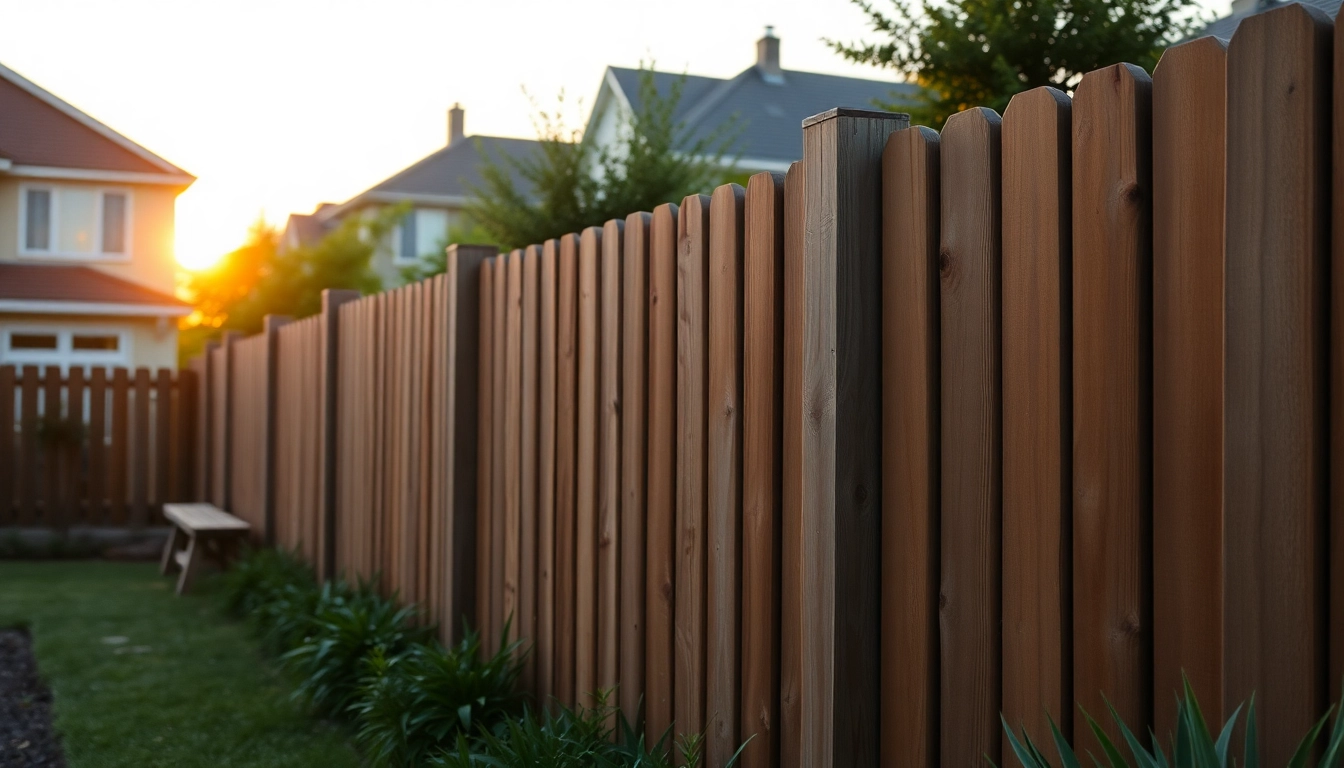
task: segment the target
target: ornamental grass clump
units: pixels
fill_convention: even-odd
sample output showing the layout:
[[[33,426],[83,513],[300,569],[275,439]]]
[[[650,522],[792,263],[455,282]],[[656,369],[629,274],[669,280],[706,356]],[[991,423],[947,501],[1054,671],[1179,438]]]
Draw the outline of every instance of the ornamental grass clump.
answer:
[[[1236,708],[1215,740],[1208,726],[1188,680],[1184,684],[1184,698],[1177,702],[1177,728],[1170,745],[1170,758],[1160,747],[1156,735],[1149,731],[1152,749],[1145,747],[1108,702],[1111,715],[1117,725],[1124,743],[1133,759],[1133,764],[1126,760],[1117,746],[1094,719],[1083,710],[1083,716],[1099,743],[1110,768],[1228,768],[1231,753],[1231,741],[1242,707]],[[1052,764],[1024,730],[1020,740],[1001,715],[1004,730],[1013,753],[1023,768],[1052,768]],[[1255,702],[1253,696],[1248,706],[1242,753],[1241,768],[1260,768]],[[1306,768],[1321,733],[1335,709],[1333,705],[1301,740],[1286,768]],[[1339,768],[1344,752],[1344,716],[1337,716],[1321,759],[1316,768]],[[1075,753],[1052,720],[1050,726],[1055,749],[1064,768],[1080,768],[1081,764]],[[1088,755],[1098,767],[1103,764],[1096,756]]]

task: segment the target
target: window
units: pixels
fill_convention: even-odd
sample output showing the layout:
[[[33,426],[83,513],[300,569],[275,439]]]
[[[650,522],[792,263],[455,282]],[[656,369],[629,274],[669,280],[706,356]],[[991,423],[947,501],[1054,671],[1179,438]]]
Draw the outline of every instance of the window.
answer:
[[[448,211],[433,209],[414,209],[405,215],[394,231],[392,244],[396,263],[407,264],[417,262],[425,256],[433,254],[442,248],[447,235],[448,225]]]
[[[28,365],[47,366],[58,366],[66,373],[72,365],[87,368],[94,366],[119,366],[128,364],[130,339],[128,332],[120,331],[19,327],[0,332],[0,364],[20,366]]]
[[[21,254],[27,256],[75,258],[123,258],[128,255],[130,224],[130,193],[126,191],[69,186],[25,186],[21,198]]]

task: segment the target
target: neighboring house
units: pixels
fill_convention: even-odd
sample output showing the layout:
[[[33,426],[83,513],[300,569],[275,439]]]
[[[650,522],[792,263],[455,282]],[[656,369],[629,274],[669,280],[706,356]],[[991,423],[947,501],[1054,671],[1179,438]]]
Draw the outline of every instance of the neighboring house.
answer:
[[[323,203],[311,214],[291,214],[281,238],[282,249],[313,243],[351,216],[368,216],[392,205],[409,204],[412,208],[373,255],[372,267],[388,288],[403,283],[401,269],[419,264],[423,258],[442,248],[450,229],[462,225],[464,208],[471,196],[471,188],[483,185],[481,152],[502,165],[506,157],[523,158],[537,146],[536,141],[489,136],[468,136],[465,132],[465,111],[459,104],[449,109],[447,141],[444,147],[369,189],[340,204]]]
[[[195,178],[7,68],[0,66],[0,365],[115,366],[177,367],[177,319],[190,313],[190,307],[174,297],[176,267],[173,248],[175,199]]]
[[[744,172],[786,171],[791,163],[802,158],[803,149],[801,123],[806,118],[836,107],[877,109],[876,104],[889,104],[912,98],[918,88],[910,84],[812,73],[782,69],[779,40],[769,26],[756,45],[756,63],[731,79],[686,75],[675,118],[683,123],[692,142],[711,136],[734,119],[735,138],[726,155]],[[635,69],[607,67],[584,134],[599,147],[618,147],[624,126],[638,105],[642,73]],[[664,96],[682,75],[655,71],[653,83]]]
[[[1225,39],[1230,39],[1242,20],[1250,16],[1280,7],[1289,3],[1272,0],[1233,0],[1229,15],[1213,21],[1195,37],[1206,36],[1213,36]],[[1341,6],[1341,0],[1299,0],[1302,4],[1318,9],[1332,19],[1336,18]]]

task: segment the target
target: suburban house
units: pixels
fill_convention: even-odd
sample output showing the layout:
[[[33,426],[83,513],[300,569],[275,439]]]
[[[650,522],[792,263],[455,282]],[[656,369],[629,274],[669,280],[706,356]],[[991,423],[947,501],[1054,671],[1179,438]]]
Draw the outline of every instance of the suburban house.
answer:
[[[1233,0],[1229,14],[1213,21],[1196,36],[1213,36],[1229,40],[1243,19],[1288,4],[1275,0]],[[1341,0],[1291,0],[1320,10],[1332,19],[1336,18],[1341,6]]]
[[[190,313],[190,307],[174,297],[176,267],[173,248],[175,199],[195,178],[6,67],[0,65],[0,365],[81,366],[177,367],[177,319]]]
[[[743,172],[786,171],[791,163],[803,157],[801,122],[806,118],[835,107],[876,108],[878,104],[893,104],[912,97],[918,87],[910,84],[822,74],[783,69],[780,52],[781,42],[769,26],[756,44],[756,63],[730,79],[686,75],[675,118],[684,125],[691,142],[710,137],[732,120],[734,139],[726,154]],[[642,72],[638,70],[608,66],[585,130],[585,138],[604,148],[619,144],[622,130],[639,105]],[[660,94],[666,94],[682,74],[653,72],[653,82]]]
[[[468,136],[465,131],[465,109],[456,104],[448,111],[448,130],[444,147],[341,204],[323,203],[311,214],[291,214],[281,238],[281,249],[312,243],[352,216],[367,216],[391,205],[408,204],[411,209],[375,252],[371,266],[388,288],[403,283],[401,269],[419,264],[423,258],[441,249],[450,230],[462,223],[462,211],[475,187],[482,185],[482,152],[499,164],[507,157],[523,158],[537,145],[536,141],[490,136]]]

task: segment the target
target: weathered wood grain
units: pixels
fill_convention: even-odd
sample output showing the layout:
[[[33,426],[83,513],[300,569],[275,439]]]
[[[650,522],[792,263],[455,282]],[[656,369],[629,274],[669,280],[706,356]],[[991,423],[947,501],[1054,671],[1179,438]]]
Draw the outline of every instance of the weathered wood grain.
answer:
[[[641,704],[645,690],[645,588],[647,565],[645,540],[646,476],[648,468],[649,280],[651,213],[635,213],[626,217],[624,231],[624,257],[622,261],[621,428],[621,502],[619,518],[620,552],[620,599],[619,704],[628,721],[635,725],[641,722]]]
[[[1228,48],[1227,93],[1227,168],[1224,473],[1226,563],[1224,619],[1225,710],[1256,694],[1262,760],[1267,764],[1285,764],[1301,737],[1325,708],[1327,685],[1326,549],[1328,492],[1328,337],[1329,309],[1331,26],[1327,16],[1308,6],[1293,4],[1243,20]]]
[[[579,703],[592,707],[596,702],[591,698],[597,687],[597,569],[599,385],[599,366],[601,347],[599,320],[599,274],[602,245],[602,229],[589,226],[581,235],[578,265],[578,349],[576,449],[576,493],[574,547],[575,567],[575,690]]]
[[[885,765],[938,766],[939,737],[939,572],[940,301],[939,296],[940,147],[938,134],[929,128],[915,127],[893,133],[883,153],[882,310],[882,363],[883,367],[882,452],[884,510],[882,522],[881,759]]]
[[[969,765],[985,758],[998,761],[1000,738],[1001,677],[1001,625],[1002,377],[1000,280],[1001,270],[1000,117],[990,109],[976,108],[950,116],[943,129],[940,146],[942,215],[940,220],[941,424],[941,735],[940,756],[945,765]]]
[[[1223,419],[1224,210],[1226,127],[1226,43],[1211,36],[1167,49],[1153,74],[1153,561],[1154,714],[1157,734],[1176,732],[1176,699],[1186,675],[1209,722],[1224,722],[1222,637],[1223,559],[1222,447]]]
[[[618,690],[620,639],[620,538],[622,475],[621,389],[624,366],[622,360],[622,267],[624,260],[624,221],[609,220],[602,229],[599,281],[598,442],[596,544],[594,555],[597,569],[596,609],[597,619],[596,688],[606,691]],[[618,691],[611,704],[619,703]]]
[[[560,703],[570,706],[578,704],[575,673],[576,647],[576,576],[575,547],[578,413],[578,267],[580,244],[578,235],[569,234],[560,238],[557,263],[556,365],[556,437],[555,524],[555,696]]]
[[[537,664],[537,680],[536,691],[540,705],[550,707],[556,692],[555,625],[555,510],[555,478],[557,446],[556,437],[557,349],[557,277],[560,241],[551,238],[543,244],[540,268],[539,395],[538,497],[537,504],[538,530],[538,623],[535,641]]]
[[[781,507],[780,646],[780,756],[783,768],[802,767],[802,681],[804,670],[802,651],[802,588],[803,432],[803,386],[804,282],[805,278],[804,241],[806,195],[804,163],[799,161],[792,164],[785,177],[784,192],[783,320],[781,433],[782,451]]]
[[[1073,262],[1074,512],[1073,545],[1074,685],[1076,703],[1089,712],[1106,712],[1103,694],[1129,724],[1151,723],[1151,380],[1150,79],[1138,66],[1117,65],[1088,73],[1075,91],[1073,107]],[[1081,718],[1075,718],[1073,732],[1077,743],[1094,752],[1100,748]],[[1113,723],[1101,717],[1102,726],[1117,739]]]

